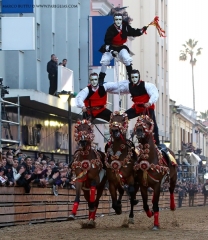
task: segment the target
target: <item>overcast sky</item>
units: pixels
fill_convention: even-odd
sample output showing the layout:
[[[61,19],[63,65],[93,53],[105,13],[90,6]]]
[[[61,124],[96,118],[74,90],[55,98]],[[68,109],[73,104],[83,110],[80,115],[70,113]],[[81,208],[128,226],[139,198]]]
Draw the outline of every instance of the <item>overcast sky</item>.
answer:
[[[208,0],[168,0],[169,8],[169,30],[168,34],[169,38],[169,64],[170,98],[176,101],[176,104],[181,104],[188,107],[193,108],[192,82],[191,67],[189,60],[185,62],[179,60],[180,50],[183,49],[182,45],[191,38],[198,41],[196,48],[202,47],[202,54],[197,57],[197,62],[194,68],[195,82],[195,108],[197,112],[208,110],[208,76],[207,78],[208,63],[207,59],[208,53],[208,38],[204,36],[207,35],[208,23]]]

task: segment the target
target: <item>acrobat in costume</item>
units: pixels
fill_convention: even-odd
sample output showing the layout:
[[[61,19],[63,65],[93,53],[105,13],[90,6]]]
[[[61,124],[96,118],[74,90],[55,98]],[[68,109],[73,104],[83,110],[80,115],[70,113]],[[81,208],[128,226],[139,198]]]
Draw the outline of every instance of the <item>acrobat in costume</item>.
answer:
[[[118,13],[117,12],[114,16],[114,24],[111,25],[107,30],[104,41],[105,43],[106,44],[102,45],[99,51],[103,54],[100,62],[102,66],[100,75],[104,74],[106,71],[107,67],[110,63],[110,62],[113,58],[114,57],[118,57],[118,58],[126,67],[129,79],[130,81],[130,73],[132,69],[131,62],[132,64],[132,59],[129,53],[129,48],[125,45],[123,44],[127,41],[127,37],[130,36],[135,37],[140,36],[145,32],[147,28],[146,26],[141,29],[135,29],[130,26],[128,22],[122,20],[122,14]]]

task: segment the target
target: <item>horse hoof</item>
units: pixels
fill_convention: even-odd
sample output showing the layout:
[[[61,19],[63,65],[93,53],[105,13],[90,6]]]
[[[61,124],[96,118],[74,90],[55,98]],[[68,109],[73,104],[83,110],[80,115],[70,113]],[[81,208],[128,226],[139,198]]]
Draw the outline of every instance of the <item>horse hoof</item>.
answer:
[[[94,220],[92,219],[88,220],[88,223],[87,224],[89,228],[95,228],[95,224],[96,225]]]
[[[134,224],[134,218],[129,218],[128,221],[129,224]]]
[[[133,204],[134,206],[138,204],[139,202],[139,200],[134,199]]]
[[[116,215],[121,215],[122,213],[122,211],[116,211]]]
[[[173,211],[177,210],[176,209],[176,206],[174,205],[175,206],[170,206],[170,210]]]
[[[158,231],[159,229],[159,227],[157,226],[155,226],[151,229],[154,231]]]
[[[75,220],[75,216],[76,215],[73,214],[69,215],[68,220]]]

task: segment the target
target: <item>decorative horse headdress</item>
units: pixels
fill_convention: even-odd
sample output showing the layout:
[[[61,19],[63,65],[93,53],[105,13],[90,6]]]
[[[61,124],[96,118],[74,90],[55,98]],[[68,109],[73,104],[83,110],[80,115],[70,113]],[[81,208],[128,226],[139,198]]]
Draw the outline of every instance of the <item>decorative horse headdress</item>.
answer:
[[[113,128],[118,128],[122,134],[126,134],[128,127],[128,118],[126,113],[121,113],[120,111],[116,111],[112,113],[110,119],[109,125],[110,133],[111,133]],[[120,121],[119,116],[121,116],[122,121]],[[117,118],[118,120],[116,120]]]
[[[94,139],[95,135],[92,133],[94,132],[93,129],[94,125],[92,125],[92,124],[89,120],[83,119],[85,120],[78,120],[76,124],[75,125],[75,131],[74,135],[75,137],[75,141],[79,142],[80,140],[84,140],[92,142]]]
[[[145,134],[149,134],[153,132],[154,127],[154,123],[152,119],[147,115],[143,115],[139,116],[136,123],[134,128],[134,132],[136,132],[136,130],[140,125],[144,130]]]

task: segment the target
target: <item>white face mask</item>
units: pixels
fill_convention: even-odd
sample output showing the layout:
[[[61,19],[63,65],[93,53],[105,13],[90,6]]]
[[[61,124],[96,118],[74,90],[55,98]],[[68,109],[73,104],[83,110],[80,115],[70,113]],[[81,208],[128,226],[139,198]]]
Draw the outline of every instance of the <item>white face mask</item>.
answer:
[[[92,86],[95,87],[98,85],[98,76],[94,76],[96,75],[90,77],[90,81]]]
[[[137,73],[133,73],[135,74],[131,74],[131,80],[133,84],[137,84],[139,81],[139,74]]]
[[[115,16],[114,18],[114,22],[118,28],[119,27],[120,27],[122,23],[122,16]]]

